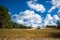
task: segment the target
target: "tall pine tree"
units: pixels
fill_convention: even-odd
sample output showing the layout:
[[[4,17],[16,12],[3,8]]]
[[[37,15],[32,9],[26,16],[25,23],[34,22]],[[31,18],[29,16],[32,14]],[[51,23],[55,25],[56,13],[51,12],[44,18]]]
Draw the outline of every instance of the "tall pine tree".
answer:
[[[0,28],[10,27],[9,26],[11,25],[9,24],[10,22],[11,17],[10,17],[8,9],[2,6],[0,6]]]

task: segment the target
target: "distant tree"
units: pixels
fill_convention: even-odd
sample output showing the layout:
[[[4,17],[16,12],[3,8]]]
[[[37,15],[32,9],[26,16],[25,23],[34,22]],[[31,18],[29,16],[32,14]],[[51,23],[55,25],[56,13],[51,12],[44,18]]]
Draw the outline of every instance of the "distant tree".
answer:
[[[11,22],[12,28],[23,29],[27,29],[32,27],[30,26],[25,26],[22,24],[18,24],[12,21]]]
[[[40,29],[40,27],[37,27],[37,29]]]
[[[46,28],[56,28],[56,26],[55,25],[49,26],[51,25],[47,25]]]
[[[32,28],[30,25],[28,28]]]
[[[9,24],[11,19],[11,17],[10,17],[8,9],[2,6],[0,6],[0,28],[4,28],[10,26]]]

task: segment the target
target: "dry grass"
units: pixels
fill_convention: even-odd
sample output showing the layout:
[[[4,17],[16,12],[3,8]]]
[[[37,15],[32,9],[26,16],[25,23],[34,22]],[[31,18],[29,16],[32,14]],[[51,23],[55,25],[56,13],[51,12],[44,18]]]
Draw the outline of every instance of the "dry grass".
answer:
[[[15,38],[27,37],[25,38],[30,37],[30,38],[37,37],[35,38],[44,37],[54,37],[55,36],[55,32],[57,35],[60,35],[60,30],[56,29],[52,30],[48,29],[34,29],[36,30],[28,29],[0,29],[0,38],[6,38],[7,37],[8,38],[15,37],[13,38],[17,37]],[[54,35],[52,35],[53,33]],[[56,35],[56,37],[57,37],[57,36]],[[59,37],[60,39],[60,36]]]

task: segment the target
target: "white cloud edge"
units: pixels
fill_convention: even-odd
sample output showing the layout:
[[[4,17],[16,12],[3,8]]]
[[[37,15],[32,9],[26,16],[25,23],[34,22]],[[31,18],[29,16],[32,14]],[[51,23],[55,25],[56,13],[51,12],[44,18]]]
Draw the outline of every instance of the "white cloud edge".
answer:
[[[41,13],[45,12],[45,8],[42,4],[38,4],[33,1],[28,1],[27,3],[28,7],[31,7],[29,8],[37,11],[37,12],[41,12]]]
[[[58,0],[52,0],[52,2],[50,2],[54,5],[48,10],[49,13],[53,11],[55,8],[58,8],[59,10],[60,6],[60,1]]]

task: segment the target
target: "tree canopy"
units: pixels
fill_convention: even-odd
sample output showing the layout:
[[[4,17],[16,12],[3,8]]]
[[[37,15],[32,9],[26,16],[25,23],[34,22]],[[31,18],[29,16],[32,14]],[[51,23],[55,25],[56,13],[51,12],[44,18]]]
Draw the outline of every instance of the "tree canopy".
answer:
[[[2,6],[0,6],[0,28],[8,27],[10,25],[8,25],[11,19],[11,17],[10,17],[8,9]]]

